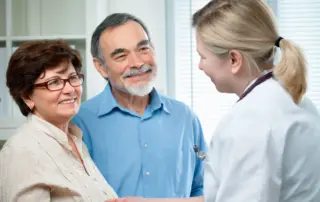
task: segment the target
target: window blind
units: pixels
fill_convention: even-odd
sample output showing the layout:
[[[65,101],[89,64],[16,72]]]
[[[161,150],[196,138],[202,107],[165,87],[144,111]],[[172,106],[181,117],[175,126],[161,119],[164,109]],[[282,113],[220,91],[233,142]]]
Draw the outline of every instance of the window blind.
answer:
[[[303,50],[307,60],[308,64],[308,88],[307,95],[316,105],[319,110],[320,108],[320,1],[318,0],[269,0],[275,7],[277,11],[277,19],[279,27],[279,32],[282,37],[286,38],[291,40],[300,46]]]
[[[236,95],[224,94],[219,93],[208,77],[203,72],[198,69],[199,57],[196,51],[195,35],[194,30],[191,26],[191,18],[193,13],[206,4],[210,0],[175,0],[174,3],[174,40],[175,52],[174,56],[175,74],[175,98],[189,105],[198,116],[201,122],[206,140],[210,141],[213,132],[217,125],[221,119],[237,100]],[[291,39],[303,48],[309,64],[309,81],[308,96],[314,101],[318,108],[320,108],[320,27],[320,1],[316,0],[267,0],[267,3],[275,10],[277,17],[277,22],[279,26],[280,35],[286,38]]]

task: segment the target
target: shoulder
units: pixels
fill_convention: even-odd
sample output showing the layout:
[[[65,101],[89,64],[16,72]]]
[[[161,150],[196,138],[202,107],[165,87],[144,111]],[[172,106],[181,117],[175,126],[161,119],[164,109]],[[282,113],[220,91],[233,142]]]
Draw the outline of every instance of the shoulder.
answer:
[[[165,107],[167,107],[169,111],[173,113],[174,114],[178,114],[181,116],[186,116],[190,117],[198,119],[197,118],[197,116],[191,108],[191,107],[187,105],[181,101],[174,99],[164,95],[160,95],[160,97]]]
[[[298,106],[315,115],[319,115],[318,109],[317,108],[313,102],[306,96],[305,96],[298,105]]]
[[[48,176],[52,176],[51,169],[55,169],[55,164],[51,162],[50,158],[42,147],[35,138],[34,134],[38,132],[29,128],[21,127],[6,143],[4,147],[0,152],[0,191],[7,197],[12,197],[16,195],[19,195],[27,189],[38,183],[43,183],[47,180],[42,179]]]
[[[31,156],[36,153],[40,150],[42,150],[41,146],[37,140],[38,135],[42,135],[39,131],[30,124],[26,123],[23,124],[23,125],[19,127],[13,135],[7,140],[0,153],[0,158],[6,155],[10,155],[9,156],[22,158],[30,155]]]
[[[292,103],[288,101],[287,106],[283,103],[278,106],[267,106],[267,104],[249,107],[243,107],[240,109],[236,109],[235,112],[231,112],[227,118],[222,128],[226,130],[226,136],[236,136],[232,138],[239,138],[239,141],[255,140],[274,141],[283,146],[288,139],[305,138],[312,138],[310,137],[319,138],[316,134],[320,132],[318,124],[320,121],[320,116],[316,116]]]
[[[3,148],[3,150],[9,149],[7,150],[12,150],[12,152],[19,151],[22,149],[28,149],[37,148],[35,138],[38,135],[39,131],[30,124],[28,122],[24,122],[19,128],[18,127],[12,136],[7,140]]]
[[[301,136],[304,138],[309,139],[316,133],[315,137],[320,137],[320,127],[319,125],[320,121],[320,117],[318,116],[314,116],[314,113],[309,113],[311,112],[306,110],[302,109],[289,116],[288,117],[288,122],[287,132],[290,137],[291,137],[296,134],[296,135]]]
[[[36,170],[41,168],[41,159],[50,158],[46,154],[43,148],[37,140],[37,136],[39,132],[26,124],[17,130],[17,132],[10,138],[9,138],[0,152],[0,175],[7,173],[7,179],[19,182],[23,178],[29,174],[37,172]]]
[[[104,95],[103,94],[104,91],[99,94],[93,97],[82,103],[78,112],[72,119],[72,122],[79,126],[80,123],[84,121],[93,120],[93,117],[97,117],[101,103],[103,100]]]
[[[103,99],[103,95],[104,91],[99,94],[87,100],[81,104],[80,108],[79,113],[96,113],[99,107],[101,102]]]

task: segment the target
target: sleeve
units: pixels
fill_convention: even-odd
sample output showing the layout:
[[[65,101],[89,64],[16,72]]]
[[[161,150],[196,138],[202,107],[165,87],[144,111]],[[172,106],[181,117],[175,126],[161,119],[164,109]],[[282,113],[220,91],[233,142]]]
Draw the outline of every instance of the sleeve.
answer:
[[[11,202],[40,201],[47,202],[51,201],[50,192],[50,188],[42,182],[40,182],[39,178],[41,166],[38,166],[38,161],[35,155],[29,152],[25,152],[21,150],[19,152],[15,151],[10,145],[9,147],[5,148],[5,151],[1,151],[0,156],[0,201],[7,202]]]
[[[83,141],[85,144],[92,159],[93,152],[92,149],[92,144],[90,135],[89,130],[88,130],[86,125],[81,116],[79,112],[77,115],[75,115],[71,121],[73,123],[78,127],[81,129],[83,136],[82,136]]]
[[[204,162],[198,158],[196,156],[196,163],[193,180],[192,186],[191,197],[202,196],[203,196],[204,168]],[[193,123],[193,131],[195,139],[195,144],[197,144],[199,148],[199,151],[206,152],[207,152],[207,147],[200,122],[197,116],[194,116]]]
[[[224,128],[224,131],[220,131],[219,136],[220,139],[218,144],[219,148],[218,155],[220,165],[218,165],[219,185],[215,199],[215,202],[228,202],[232,201],[243,202],[279,202],[279,198],[281,186],[281,154],[276,148],[276,144],[271,135],[271,128],[266,123],[258,123],[259,119],[254,120],[242,120],[236,125],[230,125],[229,129]]]
[[[298,105],[300,107],[304,109],[312,114],[319,116],[320,115],[318,110],[314,103],[307,97],[305,96]]]
[[[26,188],[23,190],[22,190],[14,196],[12,201],[20,202],[33,201],[50,202],[51,200],[50,194],[50,190],[45,188],[46,187],[41,187],[41,185],[33,185],[33,186]]]

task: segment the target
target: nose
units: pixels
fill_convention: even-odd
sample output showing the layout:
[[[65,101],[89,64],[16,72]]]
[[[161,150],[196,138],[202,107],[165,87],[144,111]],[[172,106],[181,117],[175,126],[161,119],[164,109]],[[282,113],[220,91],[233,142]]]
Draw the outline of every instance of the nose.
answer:
[[[134,53],[130,54],[129,59],[129,65],[133,67],[140,68],[144,63],[139,54],[139,53],[132,52]]]
[[[75,90],[76,89],[72,86],[71,86],[69,82],[66,82],[64,88],[62,90],[63,93],[68,94],[73,93]]]
[[[201,64],[199,62],[198,68],[201,70],[203,70],[203,68]]]

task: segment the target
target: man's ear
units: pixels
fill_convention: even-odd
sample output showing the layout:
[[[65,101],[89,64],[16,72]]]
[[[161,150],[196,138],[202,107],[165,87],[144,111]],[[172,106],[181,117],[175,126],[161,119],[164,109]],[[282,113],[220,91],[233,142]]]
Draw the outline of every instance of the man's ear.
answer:
[[[240,70],[243,63],[243,57],[241,53],[239,51],[235,50],[231,50],[229,53],[229,56],[231,68],[231,73],[233,74],[237,74]]]
[[[108,78],[108,74],[106,70],[106,67],[101,63],[99,59],[94,57],[93,60],[94,65],[96,69],[100,74],[102,77],[107,78]]]
[[[31,111],[33,111],[33,110],[35,106],[34,100],[33,102],[29,97],[21,97],[21,98]]]

